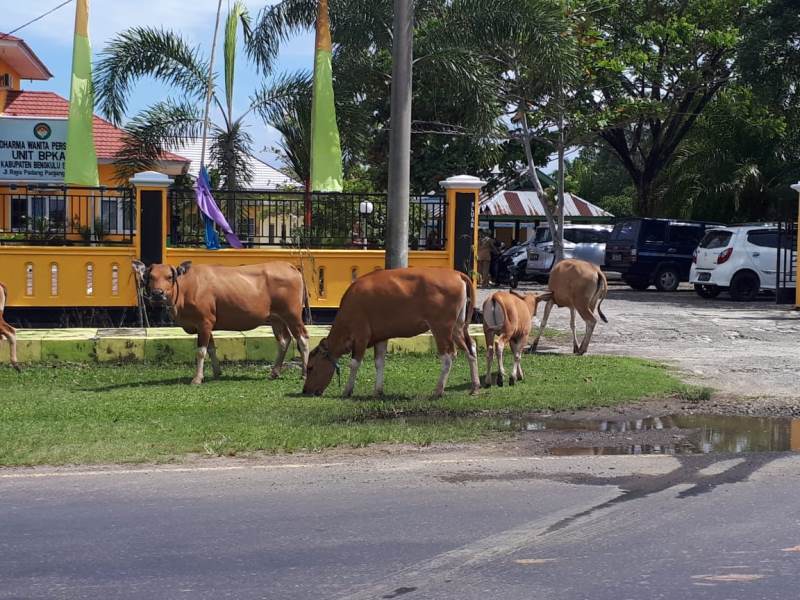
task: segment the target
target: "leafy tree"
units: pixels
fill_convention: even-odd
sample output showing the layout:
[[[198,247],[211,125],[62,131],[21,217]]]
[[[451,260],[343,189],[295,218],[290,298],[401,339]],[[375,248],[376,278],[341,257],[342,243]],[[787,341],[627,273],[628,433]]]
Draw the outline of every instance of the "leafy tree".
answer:
[[[133,117],[125,127],[124,147],[117,157],[117,174],[121,179],[135,171],[150,168],[168,146],[180,147],[186,139],[200,137],[203,124],[203,112],[207,88],[209,63],[199,48],[190,46],[177,32],[149,27],[133,27],[115,36],[101,53],[95,72],[96,102],[100,112],[115,125],[122,125],[131,89],[140,78],[151,77],[173,89],[177,97],[160,100]],[[281,100],[292,95],[303,82],[303,76],[283,76],[255,90],[244,113],[235,116],[233,112],[233,94],[237,53],[237,31],[243,28],[245,48],[251,47],[250,18],[243,3],[237,0],[228,13],[224,29],[223,84],[219,84],[218,74],[212,81],[212,104],[214,108],[210,145],[211,167],[218,171],[223,188],[232,189],[250,181],[252,176],[245,158],[252,150],[252,141],[243,121],[252,113],[267,114],[272,106]]]
[[[450,27],[466,4],[478,4],[470,0],[420,0],[416,5],[412,156],[412,191],[424,193],[436,188],[440,180],[458,171],[477,171],[491,166],[495,145],[491,141],[502,112],[491,87],[497,83],[492,69],[474,50],[463,45]],[[392,0],[330,0],[330,14],[334,51],[334,87],[337,104],[337,115],[345,162],[345,174],[356,165],[372,182],[374,189],[385,189],[387,177],[391,54]],[[262,69],[268,71],[277,57],[280,46],[298,32],[313,28],[317,3],[306,0],[283,0],[263,9],[254,23],[252,41],[249,52]]]
[[[797,197],[788,187],[795,179],[800,163],[800,150],[793,141],[784,118],[759,101],[751,88],[733,87],[720,94],[698,121],[695,128],[679,151],[669,173],[670,186],[665,196],[665,206],[670,214],[730,222],[786,218]]]
[[[577,28],[583,66],[582,117],[588,130],[596,131],[617,156],[628,173],[636,191],[636,210],[641,216],[658,213],[659,180],[702,113],[731,78],[735,53],[740,37],[739,25],[751,10],[752,0],[594,0]]]
[[[607,147],[590,145],[583,148],[578,157],[567,166],[566,187],[571,191],[613,214],[617,217],[625,217],[634,215],[634,205],[635,193],[627,173],[613,153]]]

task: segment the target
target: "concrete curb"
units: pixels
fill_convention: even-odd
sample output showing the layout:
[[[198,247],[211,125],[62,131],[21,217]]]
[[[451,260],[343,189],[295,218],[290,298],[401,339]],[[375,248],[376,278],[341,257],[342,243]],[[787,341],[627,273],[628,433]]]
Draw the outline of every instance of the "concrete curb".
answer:
[[[194,363],[197,336],[186,334],[181,328],[127,328],[123,329],[64,329],[42,330],[30,329],[18,331],[18,358],[21,363],[83,362],[88,363],[129,362]],[[277,345],[270,327],[261,327],[247,332],[216,331],[214,337],[220,359],[227,362],[248,361],[273,361],[277,352]],[[435,342],[431,334],[427,333],[411,338],[390,340],[389,352],[426,354],[436,352]],[[308,326],[312,350],[329,333],[330,326]],[[479,348],[485,348],[485,340],[480,325],[470,325],[470,332]],[[9,363],[9,344],[0,341],[0,363]],[[294,343],[288,352],[287,358],[294,357]]]

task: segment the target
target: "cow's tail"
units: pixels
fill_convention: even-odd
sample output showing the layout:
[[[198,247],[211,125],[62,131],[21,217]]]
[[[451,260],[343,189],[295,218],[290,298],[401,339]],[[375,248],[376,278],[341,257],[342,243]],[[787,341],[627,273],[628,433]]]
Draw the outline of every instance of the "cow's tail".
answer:
[[[472,321],[475,312],[476,298],[475,288],[471,279],[468,275],[459,272],[461,278],[464,283],[466,291],[466,304],[464,308],[464,312],[463,335],[467,350],[472,357],[476,356],[476,344],[471,338],[469,332],[469,327]]]
[[[0,315],[1,317],[5,309],[8,294],[8,290],[6,286],[2,283],[0,283]]]
[[[597,279],[597,287],[592,299],[592,304],[596,304],[598,314],[604,323],[608,323],[607,319],[600,307],[608,292],[608,288],[607,279],[604,273],[600,270],[598,270]]]

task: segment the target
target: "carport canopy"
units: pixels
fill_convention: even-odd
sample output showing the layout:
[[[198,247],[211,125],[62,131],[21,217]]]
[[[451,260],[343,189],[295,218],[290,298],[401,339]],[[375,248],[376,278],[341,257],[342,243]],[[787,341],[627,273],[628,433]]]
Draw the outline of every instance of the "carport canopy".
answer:
[[[541,200],[536,191],[516,191],[500,190],[480,202],[480,220],[518,222],[540,221],[545,219],[545,211]],[[573,222],[608,222],[614,215],[572,193],[564,193],[564,213],[565,219]]]

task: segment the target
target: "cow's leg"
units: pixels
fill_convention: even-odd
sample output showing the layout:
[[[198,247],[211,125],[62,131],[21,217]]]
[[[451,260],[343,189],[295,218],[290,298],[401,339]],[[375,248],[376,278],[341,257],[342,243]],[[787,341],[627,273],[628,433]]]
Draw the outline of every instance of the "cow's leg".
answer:
[[[9,341],[10,347],[10,363],[15,370],[21,373],[21,369],[18,363],[16,333],[14,328],[4,323],[0,323],[0,341],[5,337]]]
[[[576,312],[574,307],[570,307],[570,326],[572,334],[573,342],[573,353],[579,353],[579,346],[577,340],[576,330],[575,325],[575,312]]]
[[[521,366],[521,356],[524,344],[525,337],[510,341],[514,361],[511,376],[509,380],[509,385],[514,385],[516,381],[522,381],[523,377],[523,374]]]
[[[594,328],[595,328],[597,321],[592,312],[587,308],[585,309],[579,309],[579,312],[586,325],[586,329],[585,334],[577,353],[582,356],[588,350],[588,346],[592,336]]]
[[[278,345],[278,353],[270,375],[271,379],[276,379],[280,374],[284,360],[290,344],[291,340],[290,332],[284,322],[277,318],[273,318],[271,322],[274,335]]]
[[[217,355],[216,351],[215,342],[212,334],[209,339],[208,352],[208,356],[210,357],[212,365],[213,375],[215,378],[219,378],[221,375],[221,370],[219,361]]]
[[[301,355],[302,367],[302,376],[304,379],[306,375],[309,352],[308,333],[302,321],[302,318],[291,318],[286,321],[289,330],[297,345],[298,351]]]
[[[374,349],[374,356],[376,372],[376,380],[374,392],[375,396],[380,396],[383,394],[385,361],[388,345],[388,341],[383,341],[375,344]]]
[[[350,397],[353,392],[358,371],[364,356],[365,348],[356,349],[354,348],[350,364],[350,370],[348,382],[343,393],[343,397]]]
[[[551,311],[554,303],[553,299],[549,299],[546,304],[542,320],[539,330],[531,346],[530,351],[531,353],[535,352],[538,346],[539,340],[545,328]]]
[[[433,335],[437,345],[437,349],[441,362],[441,370],[438,382],[433,395],[438,398],[442,396],[446,385],[455,355],[455,345],[453,339],[454,324],[452,325],[446,325],[431,329]]]
[[[202,383],[204,375],[204,367],[205,359],[208,353],[208,348],[211,336],[213,325],[209,323],[203,323],[198,329],[196,361],[196,372],[191,384],[198,385]]]
[[[498,363],[498,368],[497,385],[500,387],[504,386],[505,372],[503,361],[503,358],[505,341],[502,336],[498,336],[496,343],[495,341]]]
[[[487,368],[484,381],[486,387],[491,387],[492,381],[492,373],[494,354],[494,333],[489,330],[485,330],[486,350],[486,360]]]

